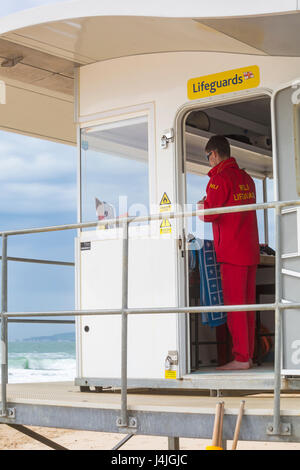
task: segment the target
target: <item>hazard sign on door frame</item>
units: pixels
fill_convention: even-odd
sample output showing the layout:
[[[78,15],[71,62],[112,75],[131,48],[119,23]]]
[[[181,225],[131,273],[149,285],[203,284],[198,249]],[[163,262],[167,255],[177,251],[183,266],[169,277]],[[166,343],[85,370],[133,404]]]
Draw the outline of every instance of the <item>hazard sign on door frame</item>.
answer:
[[[161,224],[160,229],[160,233],[162,234],[171,233],[172,231],[172,226],[169,220],[168,219],[164,219]]]
[[[171,207],[172,205],[171,201],[166,192],[164,192],[164,193],[161,200],[160,205],[160,212],[169,212],[171,211]]]

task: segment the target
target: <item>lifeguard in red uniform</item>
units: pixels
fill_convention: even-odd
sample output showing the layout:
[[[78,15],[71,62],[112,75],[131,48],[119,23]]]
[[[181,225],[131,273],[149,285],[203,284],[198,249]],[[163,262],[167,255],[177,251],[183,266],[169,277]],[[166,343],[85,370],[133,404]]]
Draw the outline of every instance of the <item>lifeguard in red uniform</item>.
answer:
[[[215,248],[217,260],[221,265],[221,272],[224,302],[225,305],[255,304],[256,290],[256,271],[259,260],[259,243],[256,211],[247,211],[216,215],[208,215],[201,218],[206,222],[212,222]],[[223,136],[213,136],[208,142],[205,149],[209,163],[212,168],[208,174],[210,178],[206,191],[206,196],[198,204],[199,209],[208,209],[229,206],[237,206],[247,204],[254,204],[256,200],[256,192],[254,180],[236,164],[236,160],[230,156],[230,146],[228,140]],[[218,368],[220,370],[242,370],[251,368],[254,350],[255,330],[255,312],[247,312],[228,312],[227,319],[227,325],[232,338],[234,360]]]

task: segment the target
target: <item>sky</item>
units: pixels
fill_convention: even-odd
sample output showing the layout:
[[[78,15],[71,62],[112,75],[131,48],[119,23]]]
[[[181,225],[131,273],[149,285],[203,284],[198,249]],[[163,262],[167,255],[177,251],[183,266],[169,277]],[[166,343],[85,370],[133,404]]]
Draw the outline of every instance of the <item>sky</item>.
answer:
[[[5,0],[0,0],[0,17],[4,16],[20,11],[27,9],[50,4],[61,3],[66,0],[52,0],[54,1],[48,0],[10,0],[9,2]]]
[[[77,219],[76,206],[76,148],[12,133],[0,132],[0,181],[1,187],[0,210],[0,230],[28,228],[74,223]],[[37,311],[74,310],[74,268],[22,263],[9,262],[8,271],[8,311]],[[10,237],[8,244],[8,256],[70,261],[74,261],[74,231],[25,236]],[[57,325],[15,324],[9,323],[9,340],[16,340],[36,336],[41,336],[74,331],[73,325]],[[0,17],[22,10],[48,4],[62,3],[56,0],[10,0],[10,2],[0,0]]]

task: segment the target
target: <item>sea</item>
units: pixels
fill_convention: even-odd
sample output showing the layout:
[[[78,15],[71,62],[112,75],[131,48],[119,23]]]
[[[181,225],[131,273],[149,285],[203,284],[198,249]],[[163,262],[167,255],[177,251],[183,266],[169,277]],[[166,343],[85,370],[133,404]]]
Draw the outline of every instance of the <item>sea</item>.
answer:
[[[25,383],[48,382],[73,381],[76,375],[76,356],[75,339],[60,339],[58,335],[53,337],[33,338],[20,341],[8,342],[8,383]]]

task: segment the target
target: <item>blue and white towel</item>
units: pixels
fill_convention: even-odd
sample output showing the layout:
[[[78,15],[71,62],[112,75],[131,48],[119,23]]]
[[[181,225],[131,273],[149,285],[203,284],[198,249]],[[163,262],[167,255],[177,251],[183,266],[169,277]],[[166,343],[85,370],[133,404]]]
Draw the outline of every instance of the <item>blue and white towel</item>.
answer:
[[[195,269],[198,263],[200,274],[200,304],[204,306],[211,306],[224,305],[220,269],[220,265],[217,261],[213,241],[209,240],[202,240],[194,238],[189,243],[190,256],[189,257],[189,267],[191,270]],[[228,315],[224,312],[214,312],[206,313],[202,312],[202,323],[211,327],[215,327],[225,323]]]

